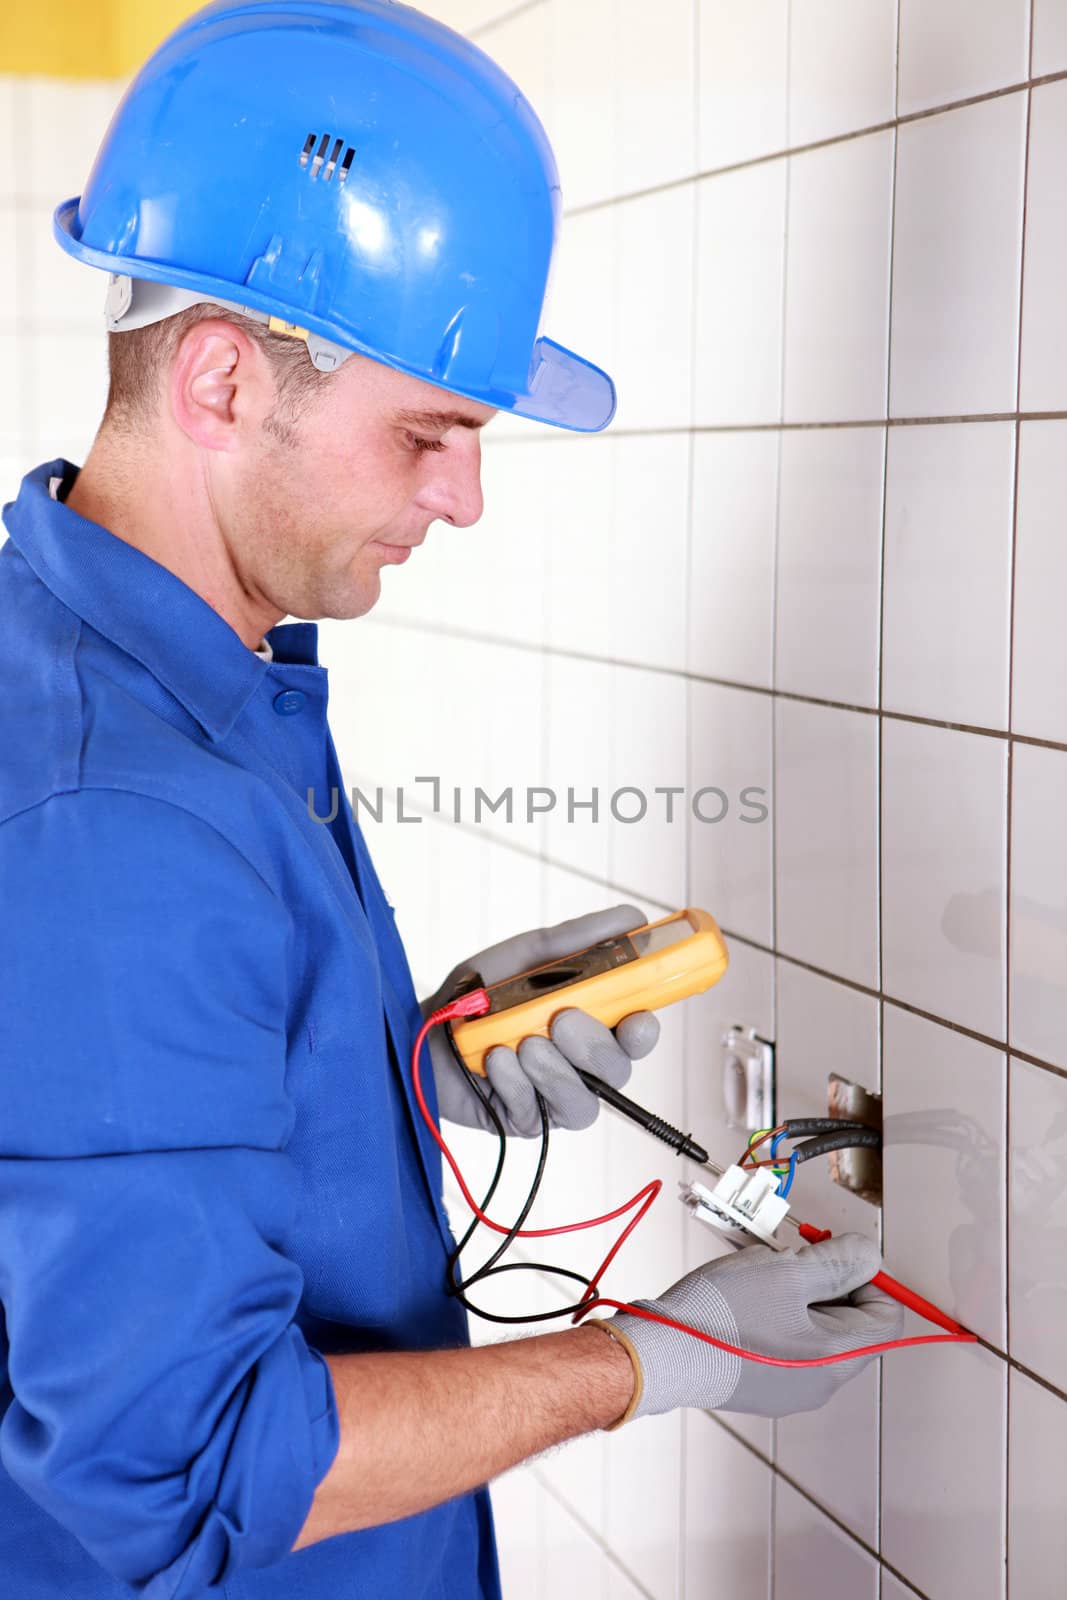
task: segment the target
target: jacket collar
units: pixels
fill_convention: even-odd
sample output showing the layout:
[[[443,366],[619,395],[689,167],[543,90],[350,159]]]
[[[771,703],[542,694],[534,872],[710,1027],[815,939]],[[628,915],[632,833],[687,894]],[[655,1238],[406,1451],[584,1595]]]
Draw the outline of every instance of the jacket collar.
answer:
[[[79,469],[61,458],[33,469],[23,480],[17,500],[3,507],[3,520],[12,541],[37,576],[60,601],[153,674],[178,699],[215,742],[225,738],[272,664],[247,647],[227,621],[175,574],[136,547],[50,497],[49,482],[54,475],[62,478],[61,496],[70,489]],[[290,660],[317,666],[317,624],[297,623],[275,627],[266,634],[278,664]]]

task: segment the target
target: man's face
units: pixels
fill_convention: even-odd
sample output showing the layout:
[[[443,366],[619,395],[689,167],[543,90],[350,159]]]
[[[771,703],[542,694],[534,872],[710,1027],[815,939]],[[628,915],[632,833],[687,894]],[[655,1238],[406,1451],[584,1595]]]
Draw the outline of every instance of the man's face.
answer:
[[[244,447],[230,458],[222,522],[234,567],[250,599],[286,615],[307,619],[356,617],[369,611],[379,598],[381,567],[406,561],[436,519],[464,528],[476,522],[482,513],[479,430],[496,411],[354,354],[321,387],[294,421],[276,411],[246,433]]]

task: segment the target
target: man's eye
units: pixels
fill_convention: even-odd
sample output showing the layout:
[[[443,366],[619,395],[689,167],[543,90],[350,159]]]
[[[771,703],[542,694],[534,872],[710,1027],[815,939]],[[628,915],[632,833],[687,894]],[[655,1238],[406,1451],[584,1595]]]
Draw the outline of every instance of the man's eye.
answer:
[[[427,439],[409,432],[407,438],[410,445],[417,450],[439,451],[447,448],[441,439]]]

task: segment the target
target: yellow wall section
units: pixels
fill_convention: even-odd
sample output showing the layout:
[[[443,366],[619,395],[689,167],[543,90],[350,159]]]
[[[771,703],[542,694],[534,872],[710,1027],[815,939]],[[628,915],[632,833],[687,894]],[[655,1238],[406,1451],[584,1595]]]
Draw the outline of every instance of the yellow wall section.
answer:
[[[126,77],[182,19],[201,7],[193,0],[0,0],[0,73],[32,74],[76,78]]]
[[[127,76],[142,63],[179,23],[205,4],[207,0],[108,0],[107,8],[114,20],[116,75]],[[94,0],[99,6],[104,0]]]

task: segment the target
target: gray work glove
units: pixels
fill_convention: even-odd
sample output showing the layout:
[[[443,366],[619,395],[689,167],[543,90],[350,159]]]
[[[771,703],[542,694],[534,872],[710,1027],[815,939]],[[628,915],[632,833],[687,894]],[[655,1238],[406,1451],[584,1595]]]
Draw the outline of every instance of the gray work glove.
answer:
[[[868,1282],[882,1267],[878,1245],[857,1234],[847,1233],[822,1242],[791,1247],[779,1252],[758,1242],[701,1266],[678,1281],[658,1300],[633,1302],[738,1346],[781,1358],[805,1360],[898,1338],[904,1322],[903,1307]],[[602,1323],[627,1346],[635,1367],[635,1392],[627,1412],[613,1425],[686,1406],[777,1417],[820,1408],[874,1356],[809,1368],[782,1368],[742,1359],[681,1331],[620,1311]]]
[[[619,1089],[630,1077],[632,1061],[646,1056],[658,1041],[659,1023],[652,1012],[636,1012],[622,1019],[613,1030],[583,1011],[573,1008],[563,1009],[551,1022],[551,1039],[533,1035],[519,1042],[518,1051],[496,1046],[486,1057],[486,1077],[478,1080],[508,1134],[527,1138],[540,1135],[541,1123],[535,1093],[544,1096],[550,1127],[577,1130],[590,1126],[598,1116],[600,1101],[578,1076],[575,1065],[587,1070]],[[424,1019],[455,996],[475,971],[487,986],[643,925],[647,919],[632,905],[625,904],[517,935],[487,948],[455,967],[435,994],[420,1004]],[[429,1044],[440,1115],[451,1122],[495,1132],[493,1123],[465,1068],[459,1063],[443,1026],[430,1031]]]

